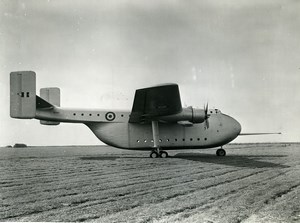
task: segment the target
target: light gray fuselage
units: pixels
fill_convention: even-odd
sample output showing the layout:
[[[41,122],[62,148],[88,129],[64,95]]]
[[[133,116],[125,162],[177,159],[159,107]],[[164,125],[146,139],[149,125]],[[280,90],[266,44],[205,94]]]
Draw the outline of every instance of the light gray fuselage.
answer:
[[[115,117],[111,122],[104,116],[111,111],[99,110],[92,110],[94,111],[57,108],[50,110],[37,109],[36,114],[36,118],[41,120],[77,123],[83,123],[89,127],[97,137],[99,139],[108,145],[124,149],[141,150],[153,150],[153,137],[151,123],[144,124],[128,123],[130,112],[126,111],[113,111]],[[229,116],[221,113],[220,111],[215,109],[216,110],[210,110],[209,125],[207,129],[204,123],[194,124],[190,126],[176,123],[159,123],[160,146],[165,150],[174,149],[192,149],[211,148],[221,146],[230,142],[236,138],[240,134],[241,126],[236,120]]]

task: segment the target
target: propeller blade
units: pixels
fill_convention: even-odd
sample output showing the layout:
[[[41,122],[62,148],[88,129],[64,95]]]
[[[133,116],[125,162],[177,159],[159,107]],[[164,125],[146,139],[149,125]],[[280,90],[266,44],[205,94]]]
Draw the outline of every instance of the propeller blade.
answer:
[[[206,118],[208,111],[208,103],[205,105],[204,103],[204,108],[205,116]]]
[[[209,127],[209,122],[207,118],[205,121],[206,128],[208,129]]]
[[[209,126],[209,122],[208,119],[210,115],[208,113],[208,101],[205,106],[204,104],[205,119],[205,126],[208,130]]]

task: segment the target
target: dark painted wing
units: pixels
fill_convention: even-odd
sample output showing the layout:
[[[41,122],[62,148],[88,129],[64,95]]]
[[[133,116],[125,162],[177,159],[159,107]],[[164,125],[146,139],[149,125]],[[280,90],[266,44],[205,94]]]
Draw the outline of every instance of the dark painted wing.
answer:
[[[179,89],[177,84],[164,84],[166,85],[161,85],[153,87],[145,88],[136,90],[135,95],[134,101],[130,117],[129,122],[134,123],[141,123],[153,120],[157,117],[169,115],[176,114],[182,111],[181,99],[180,98]]]

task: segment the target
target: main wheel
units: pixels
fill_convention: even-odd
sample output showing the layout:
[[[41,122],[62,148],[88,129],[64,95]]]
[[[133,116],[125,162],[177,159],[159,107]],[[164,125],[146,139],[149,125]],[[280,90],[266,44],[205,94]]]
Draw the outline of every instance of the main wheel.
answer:
[[[165,151],[161,151],[160,153],[160,157],[163,158],[167,158],[168,157],[168,153]]]
[[[159,155],[156,151],[152,151],[150,154],[151,159],[152,158],[156,158],[160,156]]]
[[[219,156],[225,156],[226,155],[226,151],[223,149],[219,149],[216,151],[216,155]]]

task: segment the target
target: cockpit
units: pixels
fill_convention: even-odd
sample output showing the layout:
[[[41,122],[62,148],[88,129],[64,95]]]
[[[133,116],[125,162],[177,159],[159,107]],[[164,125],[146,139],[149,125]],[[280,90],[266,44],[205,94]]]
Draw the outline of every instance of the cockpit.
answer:
[[[221,111],[218,109],[209,109],[208,112],[208,114],[221,114]]]

